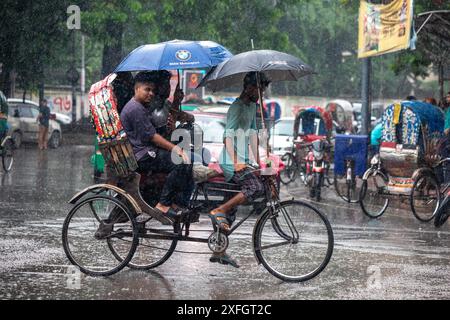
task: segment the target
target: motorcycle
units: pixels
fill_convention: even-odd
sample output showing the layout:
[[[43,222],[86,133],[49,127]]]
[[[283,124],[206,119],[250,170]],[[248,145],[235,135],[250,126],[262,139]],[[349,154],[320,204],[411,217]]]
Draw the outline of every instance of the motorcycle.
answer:
[[[326,156],[329,145],[327,141],[322,139],[319,139],[312,142],[310,146],[310,150],[305,158],[306,168],[306,182],[309,188],[311,198],[316,198],[317,202],[321,200],[321,188],[324,184],[324,179],[327,167],[327,161]]]

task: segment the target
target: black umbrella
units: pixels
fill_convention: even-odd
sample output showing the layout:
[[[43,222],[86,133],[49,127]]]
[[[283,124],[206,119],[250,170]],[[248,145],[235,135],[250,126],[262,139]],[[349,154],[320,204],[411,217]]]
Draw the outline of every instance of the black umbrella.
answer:
[[[219,64],[208,73],[203,79],[198,87],[206,86],[214,92],[232,86],[242,85],[245,75],[249,72],[254,72],[263,73],[271,82],[280,81],[296,81],[301,77],[315,73],[312,68],[296,57],[286,53],[272,50],[253,50],[236,55],[225,61]],[[263,129],[265,129],[264,117],[262,107],[262,96],[260,83],[258,79],[260,108],[262,124]]]
[[[295,81],[304,76],[315,73],[312,68],[299,59],[289,54],[272,50],[253,50],[236,55],[218,65],[206,75],[198,87],[205,86],[214,92],[231,86],[242,85],[245,75],[249,72],[263,72],[269,80],[273,82],[278,81]]]

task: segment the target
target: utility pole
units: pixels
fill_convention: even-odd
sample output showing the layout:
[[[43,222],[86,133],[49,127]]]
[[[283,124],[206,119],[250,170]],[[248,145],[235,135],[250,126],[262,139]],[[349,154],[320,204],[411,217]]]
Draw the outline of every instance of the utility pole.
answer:
[[[82,119],[85,113],[85,103],[84,105],[85,99],[85,36],[81,34],[81,47],[82,53],[81,78],[81,84],[80,82],[81,88],[81,117]]]
[[[369,135],[371,128],[371,85],[370,87],[371,79],[371,58],[370,57],[362,59],[363,63],[362,70],[362,94],[361,92],[362,102],[361,115],[362,119],[361,128],[361,135]]]
[[[76,119],[76,79],[75,75],[72,79],[72,125],[75,125]],[[72,45],[72,71],[76,71],[75,64],[75,32],[73,29],[72,34],[73,34]]]
[[[76,120],[76,88],[78,81],[80,77],[79,73],[76,69],[75,64],[75,32],[76,31],[72,30],[72,59],[71,66],[67,72],[67,78],[71,84],[72,92],[72,128],[74,128]]]

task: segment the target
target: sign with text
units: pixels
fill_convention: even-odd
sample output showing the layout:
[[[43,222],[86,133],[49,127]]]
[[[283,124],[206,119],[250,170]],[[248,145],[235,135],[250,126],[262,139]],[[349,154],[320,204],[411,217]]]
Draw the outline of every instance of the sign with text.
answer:
[[[394,0],[388,4],[382,5],[371,4],[364,0],[360,2],[359,19],[358,54],[358,58],[363,58],[380,55],[387,53],[409,48],[411,45],[413,10],[413,0]]]
[[[59,96],[47,96],[48,104],[52,112],[55,112],[67,114],[71,114],[72,110],[72,96],[70,95],[63,95]]]

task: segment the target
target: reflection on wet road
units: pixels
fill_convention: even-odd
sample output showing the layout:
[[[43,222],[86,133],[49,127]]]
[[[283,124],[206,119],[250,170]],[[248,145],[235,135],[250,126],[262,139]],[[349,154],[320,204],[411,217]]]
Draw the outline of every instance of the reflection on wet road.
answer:
[[[62,248],[61,239],[62,223],[71,206],[66,202],[78,191],[92,184],[92,168],[89,161],[93,148],[89,146],[65,146],[59,149],[40,153],[33,145],[16,151],[14,167],[10,175],[1,174],[0,213],[0,299],[247,299],[429,299],[450,298],[450,230],[448,222],[441,229],[437,229],[430,223],[421,223],[415,219],[411,212],[395,209],[393,204],[380,219],[371,220],[362,214],[358,205],[347,205],[336,197],[332,189],[326,189],[323,194],[323,201],[319,206],[329,219],[334,230],[335,246],[332,258],[328,266],[319,276],[307,282],[298,284],[284,283],[271,275],[263,266],[257,264],[253,254],[251,236],[256,217],[248,221],[230,238],[231,242],[228,251],[242,266],[238,269],[209,262],[209,253],[206,243],[180,243],[176,250],[200,252],[204,254],[175,253],[166,263],[150,272],[145,272],[126,269],[108,278],[96,278],[84,276],[76,269],[70,266]],[[283,196],[308,200],[306,191],[301,185],[293,185],[283,189]],[[209,230],[209,218],[203,216],[196,229]],[[206,237],[208,232],[199,232]]]

